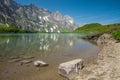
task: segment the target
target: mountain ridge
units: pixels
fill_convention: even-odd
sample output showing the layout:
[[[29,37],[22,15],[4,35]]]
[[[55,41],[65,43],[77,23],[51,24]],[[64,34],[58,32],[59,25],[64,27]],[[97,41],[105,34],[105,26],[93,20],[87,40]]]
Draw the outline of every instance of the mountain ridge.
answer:
[[[62,15],[59,11],[53,12],[50,11],[44,8],[42,8],[38,7],[33,4],[26,5],[22,5],[16,2],[14,1],[16,0],[0,0],[0,22],[5,24],[8,25],[17,26],[17,27],[22,29],[25,30],[36,30],[42,32],[65,32],[69,31],[74,30],[77,26],[74,20],[70,16],[66,15]]]

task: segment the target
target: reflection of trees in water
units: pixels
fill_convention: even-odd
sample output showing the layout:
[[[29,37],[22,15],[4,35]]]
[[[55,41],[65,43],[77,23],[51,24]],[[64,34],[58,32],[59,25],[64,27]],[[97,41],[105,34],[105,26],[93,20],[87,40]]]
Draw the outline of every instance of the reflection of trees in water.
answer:
[[[40,55],[49,54],[56,53],[60,53],[60,52],[68,49],[74,45],[75,40],[77,40],[77,37],[75,35],[69,34],[20,34],[15,36],[20,36],[18,37],[13,37],[13,35],[8,36],[4,39],[0,41],[0,53],[4,54],[5,55],[14,55],[12,54],[16,55],[19,54],[17,55],[22,54],[30,54],[34,55],[38,54]],[[0,39],[2,38],[1,36]]]

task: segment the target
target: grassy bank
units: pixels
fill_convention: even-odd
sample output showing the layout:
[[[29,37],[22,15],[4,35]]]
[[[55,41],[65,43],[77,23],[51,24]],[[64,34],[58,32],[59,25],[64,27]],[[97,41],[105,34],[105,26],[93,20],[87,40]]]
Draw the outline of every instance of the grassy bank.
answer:
[[[8,26],[4,24],[0,23],[0,33],[35,33],[39,31],[29,30],[30,31],[25,30],[12,26]]]
[[[91,24],[87,24],[81,27],[80,27],[73,31],[73,32],[77,32],[90,33],[95,34],[108,32],[112,30],[119,29],[120,31],[120,25],[118,24],[102,25],[98,23],[93,23]]]
[[[0,33],[34,33],[38,31],[28,31],[20,29],[16,27],[0,27]]]
[[[81,27],[80,27],[73,31],[74,32],[79,32],[93,34],[93,35],[98,34],[96,35],[102,34],[108,32],[112,33],[113,37],[118,40],[120,40],[120,24],[112,24],[106,25],[102,25],[98,23],[94,23],[90,24],[87,24]]]
[[[59,26],[57,30],[53,32],[47,32],[45,31],[45,27],[41,28],[41,31],[33,30],[24,30],[15,26],[9,26],[5,24],[0,23],[0,33],[59,33],[58,31],[60,31],[60,33],[67,33],[71,33],[73,32],[69,29],[62,27]],[[47,29],[50,31],[50,28]]]

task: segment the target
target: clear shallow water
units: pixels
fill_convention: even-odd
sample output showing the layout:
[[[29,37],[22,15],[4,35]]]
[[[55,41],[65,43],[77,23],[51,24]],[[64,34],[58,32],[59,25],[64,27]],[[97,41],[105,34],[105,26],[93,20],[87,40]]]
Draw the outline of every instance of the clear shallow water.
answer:
[[[0,34],[0,74],[0,80],[63,80],[65,79],[60,76],[59,76],[57,72],[59,64],[66,61],[72,60],[77,58],[81,58],[89,61],[89,59],[98,54],[99,48],[96,46],[87,41],[82,40],[81,37],[86,35],[84,34],[79,34],[75,33],[75,34],[70,33],[64,34],[46,34],[42,33],[40,34]],[[32,61],[37,60],[42,60],[48,63],[49,65],[48,67],[44,67],[39,69],[39,70],[34,67],[32,63],[25,65],[20,66],[19,60],[16,62],[12,62],[11,59],[12,57],[16,57],[16,56],[21,59],[24,59],[29,56],[33,57],[35,57],[31,59]]]

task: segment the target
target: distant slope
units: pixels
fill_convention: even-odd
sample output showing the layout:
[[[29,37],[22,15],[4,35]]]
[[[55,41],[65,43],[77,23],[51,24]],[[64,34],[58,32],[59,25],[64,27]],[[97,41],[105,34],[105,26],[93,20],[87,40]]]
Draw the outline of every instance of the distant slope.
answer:
[[[4,24],[0,23],[0,33],[34,33],[39,32],[34,30],[30,30],[28,31],[29,30],[24,30],[20,28],[13,26],[8,26]]]
[[[102,25],[98,23],[90,23],[92,24],[87,24],[81,27],[80,27],[73,31],[74,32],[79,32],[92,33],[102,33],[110,31],[116,29],[120,29],[120,24],[112,24],[106,25]]]

